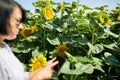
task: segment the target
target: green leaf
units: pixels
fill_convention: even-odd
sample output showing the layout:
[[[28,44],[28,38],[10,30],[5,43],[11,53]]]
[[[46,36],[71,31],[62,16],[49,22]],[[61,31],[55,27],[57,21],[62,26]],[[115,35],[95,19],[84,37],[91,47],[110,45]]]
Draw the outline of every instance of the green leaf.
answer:
[[[99,71],[103,72],[105,71],[101,68],[103,67],[99,65],[95,65],[95,69],[99,70]]]
[[[60,43],[59,39],[57,38],[59,37],[53,39],[47,38],[46,38],[49,43],[53,45],[59,45]]]
[[[63,73],[68,74],[72,74],[79,75],[85,73],[89,74],[93,73],[94,69],[94,66],[90,65],[92,64],[88,64],[76,63],[75,65],[75,69],[70,69],[70,62],[69,62],[66,60],[64,64],[61,68],[58,74]]]
[[[81,35],[79,38],[78,42],[80,43],[78,44],[85,45],[86,45],[88,41],[87,37],[85,35]]]
[[[56,27],[58,28],[54,28],[59,32],[63,32],[64,29],[60,27]]]
[[[115,66],[120,67],[120,62],[111,54],[107,52],[104,53],[105,58],[105,62],[106,61]]]
[[[31,35],[27,37],[26,40],[30,42],[31,42],[36,39],[37,39],[37,36],[33,35]]]
[[[63,28],[67,28],[68,23],[66,22],[64,22],[62,26]]]
[[[89,62],[89,59],[86,57],[79,57],[78,56],[77,61],[83,63]]]
[[[53,26],[51,24],[47,23],[44,24],[46,25],[42,24],[43,27],[48,29],[51,30],[53,29]]]
[[[31,49],[29,48],[25,49],[21,47],[22,48],[18,47],[20,48],[16,47],[11,47],[12,51],[16,53],[29,53]]]
[[[110,31],[111,30],[104,29],[105,32],[110,35],[116,38],[120,37],[119,36],[119,35],[116,34]]]
[[[88,74],[92,74],[94,70],[94,66],[92,66],[92,64],[83,64],[83,66],[80,66],[80,63],[77,64],[76,66],[78,66],[79,69],[81,67],[81,70],[83,70],[83,72]],[[79,67],[80,66],[80,67]]]
[[[97,43],[94,47],[91,43],[87,43],[90,48],[90,51],[88,52],[91,52],[95,54],[101,53],[104,49],[104,47],[102,45],[98,44]]]
[[[11,47],[12,51],[16,53],[21,53],[22,51],[15,47]]]
[[[65,62],[58,73],[59,76],[60,73],[71,74],[84,74],[82,73],[84,72],[79,69],[71,70],[70,67],[70,62],[69,62],[66,60]]]
[[[95,7],[95,9],[99,10],[103,10],[108,7],[108,5],[104,5],[100,7]]]
[[[76,2],[72,2],[72,8],[76,8],[77,7],[77,3]]]
[[[115,70],[118,76],[120,75],[120,69],[119,68],[115,68]]]
[[[112,25],[120,24],[120,22],[112,22]]]
[[[35,57],[37,57],[40,53],[38,50],[40,49],[37,47],[32,51],[32,56]]]
[[[103,44],[103,46],[109,49],[120,52],[120,48],[114,43],[106,45]]]
[[[73,62],[74,57],[70,54],[67,52],[65,52],[66,56],[67,56],[69,61],[72,62]]]
[[[104,39],[108,38],[109,35],[106,33],[102,32],[98,32],[96,33],[97,39]]]
[[[93,9],[85,5],[82,5],[82,7],[86,10],[91,10]]]

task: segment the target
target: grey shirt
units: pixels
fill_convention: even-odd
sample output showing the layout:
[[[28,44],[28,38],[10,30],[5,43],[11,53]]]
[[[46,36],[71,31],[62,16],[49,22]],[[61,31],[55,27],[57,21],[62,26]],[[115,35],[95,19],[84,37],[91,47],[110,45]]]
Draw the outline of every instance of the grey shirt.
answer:
[[[7,44],[3,42],[2,46],[4,47],[2,48],[0,48],[0,80],[28,80],[28,72],[25,72],[24,69],[23,65],[12,52],[10,48]]]

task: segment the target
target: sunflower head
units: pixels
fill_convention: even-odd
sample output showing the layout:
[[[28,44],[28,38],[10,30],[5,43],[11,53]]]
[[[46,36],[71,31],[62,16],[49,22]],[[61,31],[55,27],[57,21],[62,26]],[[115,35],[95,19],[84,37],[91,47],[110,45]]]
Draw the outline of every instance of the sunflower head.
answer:
[[[38,32],[38,28],[35,26],[34,26],[30,29],[32,29],[32,32]]]
[[[102,15],[100,15],[99,20],[101,24],[102,22],[102,25],[105,21]]]
[[[32,32],[32,29],[27,27],[23,27],[20,33],[21,33],[21,35],[25,38],[29,36]]]
[[[63,8],[62,4],[60,3],[58,6],[58,11],[62,12]]]
[[[88,16],[89,18],[92,13],[91,12],[87,12],[86,14],[87,18]]]
[[[50,4],[50,0],[46,0],[46,4],[50,5],[48,4]]]
[[[64,56],[66,51],[69,49],[67,48],[66,44],[61,44],[57,46],[55,50],[55,53],[59,55],[60,56]]]
[[[29,71],[31,72],[38,69],[39,68],[41,68],[46,65],[47,61],[46,57],[45,57],[41,54],[36,57],[34,58],[31,58],[30,63],[28,66],[30,67]]]
[[[110,25],[112,23],[110,19],[107,19],[106,23]]]
[[[45,6],[47,7],[43,8],[43,13],[44,17],[46,20],[50,20],[53,19],[54,13],[54,12],[51,6]]]
[[[44,0],[39,0],[41,2]]]
[[[117,20],[120,20],[120,13],[117,18]]]

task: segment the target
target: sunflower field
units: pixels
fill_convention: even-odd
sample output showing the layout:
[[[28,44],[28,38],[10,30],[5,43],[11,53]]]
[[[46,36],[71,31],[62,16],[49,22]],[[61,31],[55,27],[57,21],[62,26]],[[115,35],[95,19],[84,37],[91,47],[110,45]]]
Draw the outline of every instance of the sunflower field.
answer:
[[[33,71],[44,66],[47,62],[49,60],[52,58],[56,57],[59,61],[59,66],[58,64],[55,68],[56,72],[53,75],[53,79],[51,80],[119,80],[120,78],[120,3],[116,3],[116,8],[111,10],[106,9],[110,6],[104,5],[99,7],[91,8],[90,7],[83,4],[80,4],[80,0],[75,1],[71,3],[65,2],[58,3],[54,1],[50,0],[36,0],[38,1],[32,3],[35,9],[34,12],[29,11],[31,10],[26,10],[27,16],[27,18],[23,24],[24,26],[21,31],[14,43],[10,43],[10,45],[12,49],[15,54],[21,61],[24,65],[26,70],[29,71]]]

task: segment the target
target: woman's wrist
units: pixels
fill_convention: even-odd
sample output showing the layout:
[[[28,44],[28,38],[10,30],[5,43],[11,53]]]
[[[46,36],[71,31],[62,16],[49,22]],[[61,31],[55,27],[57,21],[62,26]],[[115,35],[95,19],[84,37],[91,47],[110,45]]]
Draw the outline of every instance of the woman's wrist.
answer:
[[[41,70],[39,69],[32,72],[29,72],[29,79],[27,80],[43,80],[42,77],[42,75],[37,73]]]

